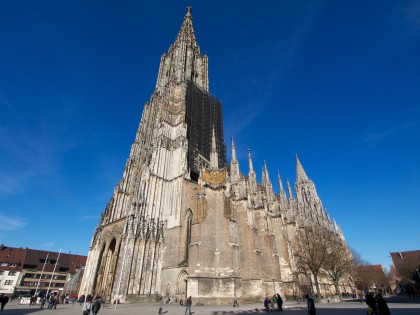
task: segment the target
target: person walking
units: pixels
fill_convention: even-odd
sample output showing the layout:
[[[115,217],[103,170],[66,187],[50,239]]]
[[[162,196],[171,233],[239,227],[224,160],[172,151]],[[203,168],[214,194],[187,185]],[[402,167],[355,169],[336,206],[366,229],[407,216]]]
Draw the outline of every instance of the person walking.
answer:
[[[234,294],[233,307],[239,307],[239,305],[237,299],[236,293]]]
[[[283,300],[280,295],[281,294],[277,293],[277,301],[278,311],[283,311],[282,304],[283,306]]]
[[[379,290],[378,294],[375,297],[376,302],[377,304],[377,308],[380,315],[390,315],[390,311],[385,300],[384,299],[382,295],[382,290]]]
[[[101,307],[101,303],[100,296],[96,295],[95,295],[93,299],[93,303],[91,305],[91,310],[93,315],[97,315]]]
[[[44,295],[41,299],[41,302],[40,309],[44,309],[43,308],[45,305],[46,301],[46,297]]]
[[[59,299],[60,301],[58,294],[57,294],[54,299],[54,302],[53,307],[56,311],[57,307],[57,304],[59,304]]]
[[[368,292],[365,297],[366,303],[368,306],[368,307],[367,311],[368,315],[375,314],[373,315],[378,315],[377,303],[376,302],[373,292]]]
[[[0,300],[1,306],[1,310],[2,312],[4,308],[7,303],[8,303],[9,299],[7,295],[3,294],[2,293]]]
[[[186,301],[185,304],[185,315],[191,315],[191,308],[192,302],[192,298],[193,297],[189,296]]]
[[[267,312],[271,311],[271,309],[269,305],[270,301],[269,302],[268,294],[266,294],[265,297],[263,304],[264,302],[264,310]]]
[[[316,311],[315,304],[313,298],[308,295],[306,295],[307,302],[308,314],[311,315],[316,315]]]
[[[51,294],[48,300],[48,309],[52,309],[53,308],[54,300],[54,296],[55,295]]]
[[[91,310],[91,301],[90,299],[86,299],[86,301],[83,306],[82,310],[82,314],[85,315],[89,315]]]
[[[164,297],[160,296],[159,301],[159,309],[158,314],[162,314],[163,304],[163,298]]]

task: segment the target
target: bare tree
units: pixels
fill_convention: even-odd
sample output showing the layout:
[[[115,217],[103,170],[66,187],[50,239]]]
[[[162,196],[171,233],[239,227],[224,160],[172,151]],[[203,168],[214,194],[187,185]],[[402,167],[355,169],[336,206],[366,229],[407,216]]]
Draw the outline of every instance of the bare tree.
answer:
[[[354,274],[355,262],[349,249],[346,243],[341,239],[334,235],[330,235],[329,246],[323,267],[323,275],[334,284],[337,296],[341,294],[339,284],[345,277],[349,278]]]
[[[320,291],[319,278],[328,253],[329,244],[330,240],[328,231],[324,229],[315,229],[311,227],[303,227],[298,230],[296,236],[296,240],[294,248],[294,253],[296,265],[299,273],[307,275],[306,276],[311,286],[311,276],[313,277],[317,295],[319,298],[321,295]]]

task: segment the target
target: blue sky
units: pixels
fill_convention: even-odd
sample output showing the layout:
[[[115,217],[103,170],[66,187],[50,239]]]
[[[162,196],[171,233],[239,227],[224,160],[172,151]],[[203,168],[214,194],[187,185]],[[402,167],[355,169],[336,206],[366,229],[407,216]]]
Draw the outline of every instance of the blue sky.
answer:
[[[234,136],[241,170],[247,174],[246,149],[251,148],[255,170],[260,170],[265,159],[273,182],[279,169],[283,180],[295,181],[295,156],[297,152],[308,175],[314,182],[324,205],[341,227],[350,246],[371,262],[389,266],[388,252],[420,249],[418,224],[420,220],[420,3],[416,1],[238,1],[168,1],[8,1],[0,3],[0,243],[10,246],[69,252],[86,255],[95,226],[121,176],[141,115],[144,103],[149,100],[155,86],[160,58],[176,37],[188,4],[192,6],[196,36],[202,52],[209,56],[210,91],[224,103],[225,141],[230,149],[230,138]]]

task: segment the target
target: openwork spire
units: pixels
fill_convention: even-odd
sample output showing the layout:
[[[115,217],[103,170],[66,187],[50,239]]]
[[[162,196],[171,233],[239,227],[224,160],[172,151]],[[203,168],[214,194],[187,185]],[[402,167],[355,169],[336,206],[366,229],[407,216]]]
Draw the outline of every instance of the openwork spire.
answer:
[[[300,183],[309,181],[309,179],[299,160],[297,153],[296,156],[296,183]]]
[[[193,23],[192,15],[191,13],[192,11],[191,7],[187,7],[186,13],[184,17],[183,22],[179,31],[176,39],[174,44],[171,46],[178,46],[185,45],[192,48],[199,54],[200,54],[200,50],[198,45],[197,45]]]
[[[175,41],[170,47],[167,53],[162,56],[159,71],[156,87],[156,91],[159,93],[164,93],[171,82],[178,84],[182,82],[193,82],[205,91],[209,91],[208,72],[208,61],[207,56],[201,55],[199,47],[197,43],[193,25],[193,21],[191,11],[191,7],[187,7],[187,10],[183,20],[182,24]]]

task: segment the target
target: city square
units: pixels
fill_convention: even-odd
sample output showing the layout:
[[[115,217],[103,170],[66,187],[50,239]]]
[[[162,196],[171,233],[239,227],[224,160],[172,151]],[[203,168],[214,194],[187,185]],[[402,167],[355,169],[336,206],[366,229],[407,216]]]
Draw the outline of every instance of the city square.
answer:
[[[77,303],[73,306],[71,304],[58,305],[56,310],[39,309],[39,306],[20,305],[17,301],[13,301],[5,307],[4,314],[16,315],[37,314],[52,314],[56,313],[62,315],[82,315],[82,306]],[[193,306],[191,310],[193,315],[254,315],[265,314],[266,312],[262,310],[262,303],[260,304],[243,304],[235,308],[227,306]],[[344,300],[340,303],[316,304],[318,315],[366,315],[366,304],[353,300]],[[119,304],[116,309],[114,305],[110,305],[108,309],[102,307],[98,314],[103,315],[121,314],[128,315],[154,315],[158,314],[159,303],[145,303],[143,304]],[[394,297],[387,300],[392,315],[418,315],[420,312],[420,298],[400,298]],[[285,301],[283,314],[289,314],[300,315],[307,314],[306,302],[291,302]],[[163,308],[163,314],[172,315],[184,315],[184,309],[182,306],[174,304],[165,304]],[[275,310],[269,313],[275,314],[280,313]]]

